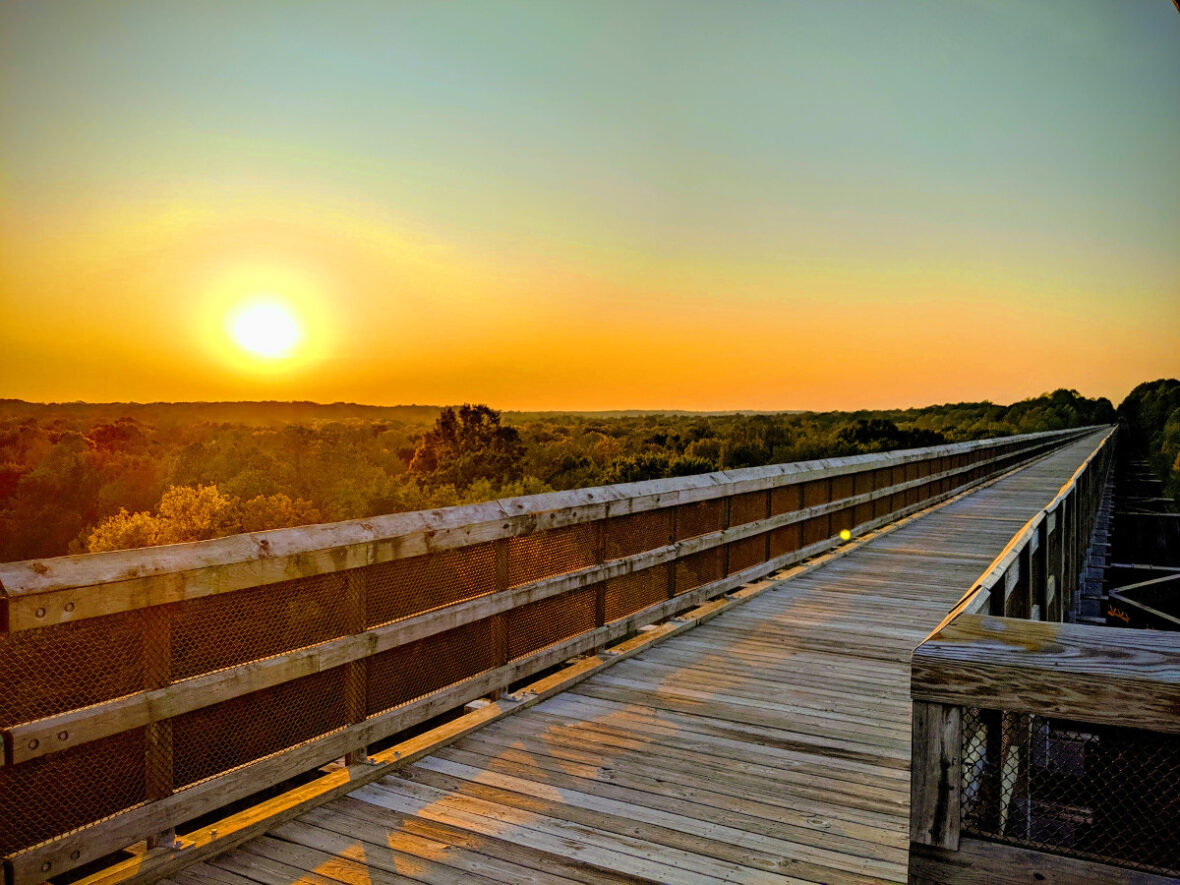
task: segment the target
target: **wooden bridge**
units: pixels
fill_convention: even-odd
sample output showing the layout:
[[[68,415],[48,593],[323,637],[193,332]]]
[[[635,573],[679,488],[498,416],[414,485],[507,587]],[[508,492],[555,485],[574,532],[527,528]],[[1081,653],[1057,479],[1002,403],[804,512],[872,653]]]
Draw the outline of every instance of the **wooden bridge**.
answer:
[[[1180,873],[1180,646],[1166,635],[1062,623],[1086,559],[1111,460],[1114,429],[1097,428],[595,489],[166,548],[0,566],[6,609],[1,687],[5,756],[0,772],[0,845],[11,885],[64,875],[92,884],[166,879],[179,885],[260,885],[410,882],[1163,882]],[[1094,802],[1094,783],[1111,785],[1111,770],[1136,787],[1131,809],[1115,814]]]

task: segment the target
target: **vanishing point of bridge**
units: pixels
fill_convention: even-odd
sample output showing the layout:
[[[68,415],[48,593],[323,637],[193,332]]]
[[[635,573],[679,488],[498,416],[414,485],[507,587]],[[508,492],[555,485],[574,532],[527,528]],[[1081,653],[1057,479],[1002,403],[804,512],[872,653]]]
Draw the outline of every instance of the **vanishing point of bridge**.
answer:
[[[392,882],[1165,882],[1180,874],[1180,650],[1168,634],[1063,623],[1098,536],[1115,430],[1092,428],[561,493],[164,548],[0,565],[5,620],[0,638],[0,848],[9,885],[47,880],[104,883],[165,880],[182,885],[363,885]]]

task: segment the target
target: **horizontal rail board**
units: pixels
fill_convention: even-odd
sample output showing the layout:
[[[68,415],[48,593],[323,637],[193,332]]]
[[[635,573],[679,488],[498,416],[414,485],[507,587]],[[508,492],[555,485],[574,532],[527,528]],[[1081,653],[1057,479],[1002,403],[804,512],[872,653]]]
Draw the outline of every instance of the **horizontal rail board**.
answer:
[[[7,601],[7,630],[24,630],[370,565],[613,517],[933,459],[960,456],[995,447],[1033,448],[1058,444],[1090,431],[1084,429],[1033,434],[872,455],[863,455],[555,493],[331,524],[276,530],[188,544],[0,564],[0,590]],[[980,461],[963,469],[979,468]]]
[[[921,645],[913,654],[912,696],[918,700],[1052,716],[1088,722],[1180,734],[1180,643],[1168,632],[1126,630],[1080,624],[1062,624],[963,614]]]

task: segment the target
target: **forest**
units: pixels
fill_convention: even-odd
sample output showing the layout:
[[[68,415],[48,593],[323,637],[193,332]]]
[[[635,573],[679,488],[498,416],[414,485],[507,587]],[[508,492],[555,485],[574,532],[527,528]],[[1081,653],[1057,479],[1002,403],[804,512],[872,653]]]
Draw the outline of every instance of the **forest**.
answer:
[[[987,402],[947,404],[911,409],[849,412],[715,413],[661,412],[563,413],[499,412],[485,405],[376,407],[347,404],[281,403],[40,404],[0,399],[0,562],[199,540],[236,533],[355,518],[541,492],[1114,422],[1117,414],[1109,400],[1062,389],[1007,406]],[[1163,468],[1172,470],[1172,492],[1180,491],[1180,465],[1173,463],[1180,440],[1180,381],[1142,385],[1119,410],[1145,429]]]

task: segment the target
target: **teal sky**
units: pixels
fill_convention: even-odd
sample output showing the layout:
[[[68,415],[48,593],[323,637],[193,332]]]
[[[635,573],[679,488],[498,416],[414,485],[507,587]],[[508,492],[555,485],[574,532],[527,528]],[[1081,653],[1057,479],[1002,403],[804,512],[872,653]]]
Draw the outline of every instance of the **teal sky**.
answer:
[[[49,399],[164,399],[264,395],[383,401],[490,399],[505,407],[852,407],[973,398],[1015,399],[1061,385],[1118,399],[1136,382],[1180,371],[1180,15],[1168,0],[1125,2],[829,2],[5,3],[0,7],[0,287],[11,373],[0,394]],[[318,371],[259,379],[221,368],[194,382],[191,364],[144,373],[161,356],[146,339],[176,335],[201,270],[249,253],[314,279],[337,327]],[[626,361],[655,336],[699,337],[747,350],[746,335],[807,336],[778,358],[663,375],[640,357],[588,384],[594,337],[613,336],[611,358]],[[412,335],[398,340],[406,365],[385,357],[372,329],[383,322],[451,331],[469,345],[462,358],[441,355],[427,383],[411,364],[430,355]],[[512,363],[493,345],[472,356],[481,329],[526,355]],[[568,337],[566,368],[528,370]],[[826,353],[835,365],[827,374],[805,368]],[[1020,328],[1005,343],[999,316]],[[963,355],[988,347],[992,362]],[[893,364],[915,352],[911,370]]]

